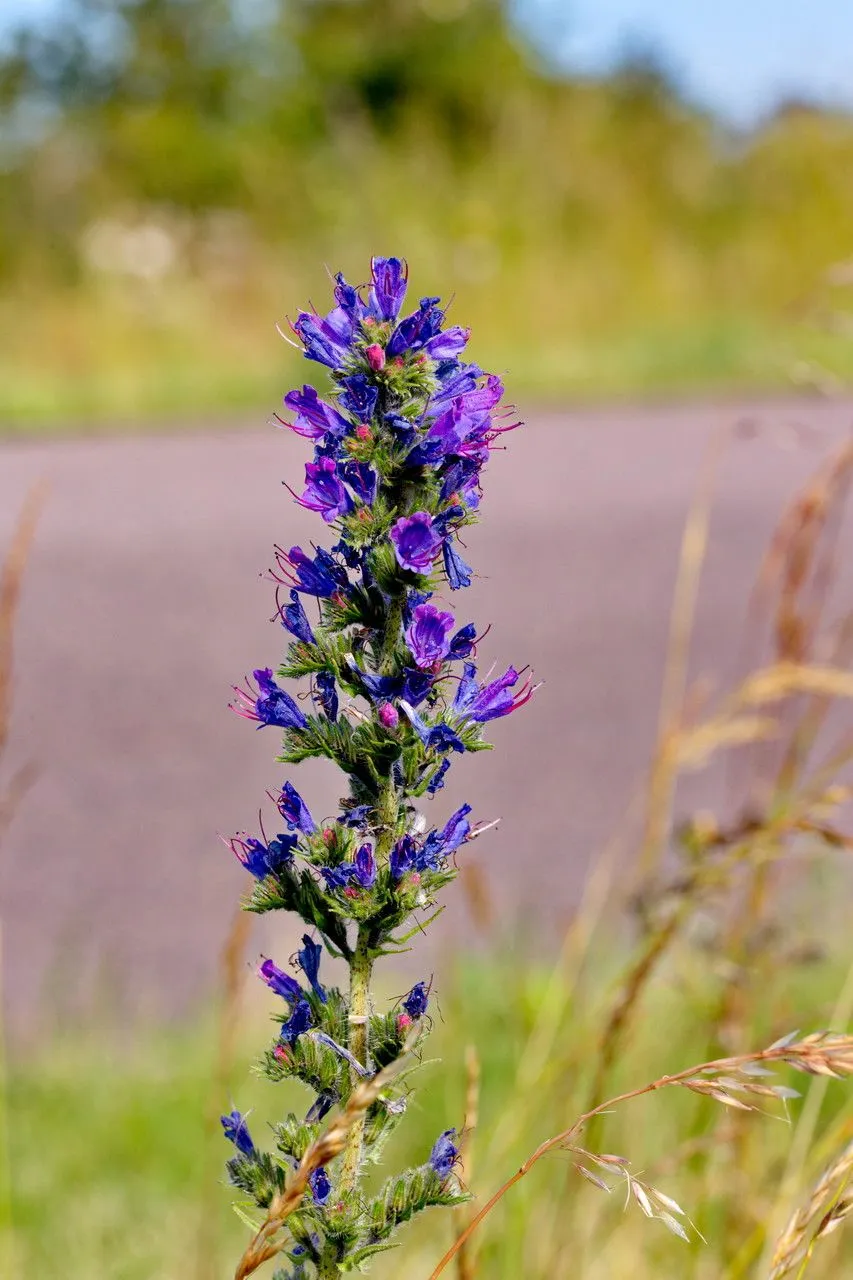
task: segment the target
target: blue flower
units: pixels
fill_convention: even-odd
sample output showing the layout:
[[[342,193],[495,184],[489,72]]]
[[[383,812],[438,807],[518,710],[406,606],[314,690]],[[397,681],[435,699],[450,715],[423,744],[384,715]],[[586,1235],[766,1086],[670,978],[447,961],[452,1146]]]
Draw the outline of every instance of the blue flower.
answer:
[[[423,1016],[428,1006],[429,993],[425,982],[419,981],[412,988],[402,1002],[402,1007],[412,1019],[417,1019]]]
[[[442,661],[448,652],[449,646],[448,636],[454,625],[454,619],[452,614],[438,610],[433,604],[425,603],[417,606],[412,612],[412,620],[405,634],[406,641],[418,667],[424,669],[433,668]]]
[[[329,720],[336,721],[339,705],[334,676],[329,671],[320,671],[315,674],[315,698],[320,704]]]
[[[476,631],[474,623],[469,623],[457,631],[450,641],[447,656],[450,660],[456,660],[467,658],[473,650],[476,640]]]
[[[261,880],[270,874],[276,874],[280,872],[293,861],[293,850],[297,842],[297,837],[282,834],[265,844],[255,838],[245,838],[235,837],[227,843],[244,867],[256,878]]]
[[[319,969],[323,950],[322,945],[313,941],[307,933],[302,939],[302,947],[297,954],[297,960],[307,979],[314,993],[324,1005],[327,1001],[327,995],[319,980]]]
[[[382,321],[395,321],[398,315],[407,290],[407,273],[406,264],[398,258],[374,257],[371,262],[372,283],[369,295],[369,304],[372,316]]]
[[[348,461],[341,466],[341,474],[356,496],[365,504],[371,505],[376,497],[378,485],[378,474],[365,462]]]
[[[472,567],[465,562],[456,550],[451,536],[447,536],[443,541],[442,550],[445,570],[450,587],[454,590],[471,586],[473,571]]]
[[[326,890],[330,893],[344,888],[349,884],[355,873],[354,864],[345,862],[334,867],[330,866],[323,866],[319,869],[326,883]]]
[[[399,881],[407,872],[413,868],[416,851],[415,842],[410,835],[406,834],[396,843],[390,855],[389,863],[392,879]]]
[[[331,1193],[332,1185],[325,1168],[322,1165],[309,1176],[309,1183],[315,1203],[321,1206],[326,1203]]]
[[[378,398],[378,389],[364,374],[358,373],[342,379],[341,384],[344,389],[340,397],[340,404],[346,411],[362,422],[367,423],[371,420],[375,411]]]
[[[319,440],[328,435],[334,438],[340,438],[349,430],[350,424],[337,410],[319,398],[317,391],[314,387],[305,384],[301,391],[293,390],[284,397],[284,405],[298,415],[294,424],[285,424],[298,434],[314,440]]]
[[[303,992],[298,981],[276,966],[272,960],[266,958],[258,970],[258,975],[274,993],[293,1004],[303,998]]]
[[[354,877],[362,887],[368,889],[372,887],[375,882],[377,873],[375,858],[372,847],[369,843],[364,843],[359,847],[354,860]]]
[[[481,687],[475,681],[476,669],[474,664],[465,662],[464,675],[458,687],[452,706],[453,713],[460,717],[482,723],[504,716],[526,703],[532,696],[534,688],[528,678],[516,693],[511,692],[519,680],[519,672],[510,666],[503,676]]]
[[[356,288],[349,285],[342,274],[338,272],[335,277],[336,284],[334,291],[335,299],[339,306],[350,318],[354,325],[365,317],[367,310]]]
[[[283,627],[298,639],[307,644],[315,644],[315,637],[307,616],[295,589],[290,589],[291,604],[279,609],[279,616]]]
[[[289,1018],[281,1027],[280,1040],[290,1044],[295,1044],[300,1036],[311,1026],[313,1020],[309,1003],[306,999],[301,999],[296,1004]]]
[[[322,598],[332,597],[338,590],[348,587],[347,571],[341,567],[328,552],[318,548],[314,561],[299,547],[295,546],[285,553],[281,548],[276,548],[276,560],[287,581],[299,591]]]
[[[305,346],[305,356],[332,369],[338,369],[344,364],[350,354],[354,325],[352,317],[342,308],[338,307],[323,318],[310,313],[300,312],[293,328]]]
[[[465,804],[452,815],[441,832],[433,831],[426,838],[417,859],[418,870],[437,869],[441,861],[461,846],[470,834],[470,825],[467,820],[467,816],[471,811],[471,805]]]
[[[299,500],[300,504],[307,509],[320,513],[324,522],[331,523],[350,512],[353,508],[352,500],[346,490],[337,472],[337,466],[334,460],[328,457],[321,457],[318,462],[305,464],[306,488]]]
[[[426,512],[415,512],[411,516],[399,518],[391,528],[389,533],[397,561],[401,567],[418,573],[429,573],[437,553],[442,543],[441,538],[434,528],[432,516]]]
[[[400,700],[400,708],[409,720],[423,744],[428,747],[443,753],[452,750],[459,752],[464,752],[465,748],[461,740],[452,728],[442,720],[431,726],[426,724],[406,701]]]
[[[243,717],[258,722],[258,727],[271,726],[294,730],[303,729],[308,722],[290,695],[276,684],[270,668],[254,670],[253,675],[258,687],[256,695],[247,681],[247,691],[235,686],[234,691],[236,698],[230,707]]]
[[[343,825],[355,829],[359,829],[366,825],[372,811],[371,806],[366,804],[356,805],[351,807],[342,814],[340,821]]]
[[[301,796],[288,780],[283,786],[281,793],[276,802],[280,813],[285,820],[290,831],[300,830],[306,835],[310,836],[316,832],[317,827],[310,813]]]
[[[451,1128],[442,1133],[433,1146],[428,1162],[429,1166],[435,1171],[442,1183],[449,1177],[458,1158],[459,1153],[454,1141],[456,1137],[456,1130]]]
[[[249,1132],[246,1120],[238,1110],[233,1110],[230,1114],[221,1116],[221,1122],[225,1135],[237,1148],[242,1155],[249,1157],[255,1155],[255,1148]]]
[[[450,759],[445,758],[441,763],[438,769],[432,777],[426,788],[428,794],[434,795],[439,790],[443,788],[445,776],[451,765]]]
[[[389,357],[399,356],[408,350],[415,350],[421,348],[440,331],[444,313],[437,305],[440,299],[436,297],[424,297],[420,301],[418,310],[399,322],[392,334],[386,349]]]

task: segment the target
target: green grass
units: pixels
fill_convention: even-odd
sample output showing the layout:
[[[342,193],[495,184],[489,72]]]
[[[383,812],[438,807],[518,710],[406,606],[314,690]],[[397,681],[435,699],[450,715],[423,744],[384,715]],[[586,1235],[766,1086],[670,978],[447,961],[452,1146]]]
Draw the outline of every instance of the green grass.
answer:
[[[213,1020],[177,1030],[66,1036],[11,1067],[8,1089],[15,1265],[7,1274],[68,1280],[192,1280],[230,1275],[248,1231],[232,1212],[221,1170],[226,1150],[210,1108],[253,1107],[252,1127],[262,1135],[264,1119],[305,1102],[298,1087],[273,1086],[248,1074],[248,1060],[233,1064],[225,1097],[217,1084]],[[752,1275],[764,1223],[772,1217],[802,1102],[792,1104],[792,1127],[761,1116],[744,1117],[741,1146],[722,1141],[710,1155],[703,1146],[731,1122],[730,1112],[710,1101],[671,1091],[627,1105],[606,1122],[599,1149],[630,1156],[636,1170],[682,1204],[708,1241],[684,1245],[633,1207],[624,1212],[621,1192],[607,1197],[576,1175],[567,1154],[546,1158],[499,1206],[480,1234],[482,1280],[583,1276],[585,1280],[673,1276],[693,1278]],[[426,1052],[442,1061],[425,1066],[409,1119],[388,1151],[388,1167],[424,1159],[438,1130],[463,1118],[465,1045],[476,1045],[483,1068],[481,1118],[474,1145],[473,1190],[482,1198],[509,1176],[540,1141],[569,1124],[582,1109],[614,961],[602,956],[579,982],[543,965],[523,965],[498,955],[463,960],[440,994],[435,1030]],[[719,1049],[706,1038],[719,983],[699,953],[684,951],[673,957],[649,997],[611,1091],[705,1060]],[[786,973],[763,989],[747,1039],[757,1049],[798,1025],[807,1030],[830,1023],[844,973],[827,959]],[[447,1217],[429,1213],[404,1235],[401,1249],[375,1265],[375,1276],[425,1280],[451,1238]],[[796,1183],[805,1190],[830,1151],[853,1132],[853,1088],[842,1082],[830,1084],[820,1116],[825,1142]],[[845,1253],[843,1230],[820,1246],[808,1277],[838,1277]],[[267,1027],[257,1007],[247,1010],[240,1043],[259,1048]],[[752,1267],[730,1273],[725,1267],[743,1248]],[[787,1082],[808,1090],[809,1078],[797,1076]]]

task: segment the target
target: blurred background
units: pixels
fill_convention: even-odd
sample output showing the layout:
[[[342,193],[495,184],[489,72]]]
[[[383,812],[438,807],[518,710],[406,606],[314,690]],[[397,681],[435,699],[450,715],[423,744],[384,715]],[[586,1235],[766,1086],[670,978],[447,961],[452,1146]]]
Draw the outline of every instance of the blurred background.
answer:
[[[516,388],[547,397],[781,386],[794,359],[846,359],[846,346],[814,324],[814,302],[828,269],[849,259],[853,161],[852,19],[843,0],[719,3],[709,12],[660,0],[5,0],[0,17],[0,330],[0,416],[7,426],[218,413],[266,405],[279,393],[285,354],[270,321],[324,288],[317,263],[359,275],[371,251],[404,252],[426,279],[453,279],[458,309],[476,328],[483,363],[512,368]]]
[[[843,0],[720,0],[712,6],[636,0],[0,0],[0,553],[14,552],[0,591],[0,908],[5,1051],[0,1053],[0,1274],[84,1280],[208,1280],[231,1273],[246,1227],[230,1215],[217,1114],[235,1104],[264,1118],[301,1103],[250,1078],[250,1059],[268,1037],[266,990],[251,975],[260,953],[285,963],[297,936],[286,921],[234,921],[246,877],[216,836],[255,830],[265,791],[283,783],[273,740],[225,711],[231,685],[282,650],[265,571],[271,546],[319,537],[315,522],[280,487],[301,479],[305,442],[268,424],[286,390],[322,373],[283,343],[274,326],[310,302],[325,310],[331,270],[363,281],[372,252],[402,254],[411,262],[411,293],[452,295],[452,320],[473,326],[472,358],[501,373],[526,425],[489,464],[482,524],[470,534],[474,587],[444,602],[490,631],[482,664],[530,663],[544,683],[531,706],[494,726],[495,752],[464,762],[435,803],[436,821],[464,801],[502,824],[469,849],[445,916],[383,980],[383,998],[434,972],[437,1053],[394,1160],[420,1159],[436,1131],[464,1116],[466,1042],[476,1045],[484,1077],[472,1188],[482,1195],[585,1103],[596,1070],[630,1085],[723,1050],[760,1046],[795,1027],[850,1023],[849,878],[838,857],[803,860],[757,892],[747,870],[722,904],[697,891],[664,964],[655,959],[621,1059],[605,1066],[606,1028],[638,962],[718,830],[751,814],[756,849],[782,790],[812,834],[849,820],[848,791],[825,797],[806,768],[818,728],[844,744],[819,783],[850,784],[850,701],[806,699],[786,709],[784,750],[723,759],[703,748],[684,779],[661,764],[674,719],[703,720],[753,666],[780,659],[850,665],[853,591],[849,512],[853,253],[853,9]],[[536,1171],[495,1222],[466,1280],[562,1279],[615,1280],[656,1275],[759,1280],[773,1224],[814,1173],[808,1140],[819,1129],[819,1157],[853,1135],[853,1109],[842,1089],[808,1097],[806,1132],[729,1130],[703,1110],[639,1111],[607,1140],[660,1174],[713,1242],[704,1253],[581,1194],[566,1200],[564,1162]],[[425,1280],[449,1237],[430,1224],[378,1276]],[[311,763],[293,776],[315,814],[336,812],[339,780]],[[851,1261],[840,1231],[811,1270],[832,1279]],[[13,551],[26,496],[36,494],[31,541]]]

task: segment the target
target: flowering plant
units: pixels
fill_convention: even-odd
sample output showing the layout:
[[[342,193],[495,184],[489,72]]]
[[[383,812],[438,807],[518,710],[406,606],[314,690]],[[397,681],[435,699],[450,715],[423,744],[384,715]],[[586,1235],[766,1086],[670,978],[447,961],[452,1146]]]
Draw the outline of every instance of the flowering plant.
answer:
[[[237,1270],[240,1278],[277,1253],[290,1259],[278,1280],[336,1277],[392,1245],[396,1228],[426,1207],[457,1204],[468,1196],[456,1173],[456,1131],[442,1131],[420,1165],[393,1176],[368,1200],[361,1187],[366,1165],[378,1162],[384,1142],[406,1112],[406,1056],[428,1031],[429,986],[419,980],[395,1008],[377,1010],[370,995],[373,966],[434,918],[437,894],[456,874],[455,854],[481,830],[469,822],[470,806],[464,803],[441,828],[428,828],[415,803],[442,788],[454,754],[484,749],[483,725],[528,701],[533,684],[512,666],[496,679],[477,679],[475,628],[435,602],[444,583],[454,592],[471,584],[472,570],[459,551],[460,531],[478,517],[481,472],[496,438],[519,423],[496,415],[503,383],[462,358],[469,331],[445,324],[438,297],[424,297],[414,312],[399,318],[407,287],[406,265],[397,258],[376,258],[366,290],[335,277],[335,308],[325,317],[301,311],[293,327],[307,358],[327,367],[334,388],[327,402],[309,385],[284,397],[293,421],[278,421],[315,445],[299,504],[318,513],[337,538],[329,549],[275,548],[276,614],[291,640],[279,671],[263,668],[235,692],[234,709],[251,721],[282,730],[281,762],[292,765],[311,756],[327,756],[348,776],[349,792],[336,819],[319,823],[289,780],[273,798],[286,829],[271,839],[241,835],[229,843],[255,882],[245,904],[251,912],[294,911],[308,927],[294,961],[299,977],[264,959],[258,975],[282,1001],[276,1036],[261,1065],[270,1080],[298,1079],[314,1096],[303,1119],[292,1113],[273,1127],[271,1151],[260,1151],[238,1110],[222,1117],[225,1134],[236,1146],[227,1173],[266,1217]],[[321,973],[324,950],[349,967],[349,992],[327,985]],[[303,709],[278,681],[310,678],[313,710]],[[344,1109],[334,1133],[322,1124],[335,1107]],[[319,616],[312,622],[304,605],[313,596]]]

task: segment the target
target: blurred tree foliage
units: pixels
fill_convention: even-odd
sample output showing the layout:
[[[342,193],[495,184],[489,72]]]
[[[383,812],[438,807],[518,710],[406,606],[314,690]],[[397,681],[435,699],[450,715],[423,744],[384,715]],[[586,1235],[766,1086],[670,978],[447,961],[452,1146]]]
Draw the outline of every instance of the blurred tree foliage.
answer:
[[[261,279],[274,297],[301,288],[308,262],[328,261],[356,272],[371,251],[399,252],[457,282],[467,312],[500,358],[518,327],[493,301],[511,295],[525,316],[525,348],[542,360],[541,378],[553,382],[560,349],[577,338],[693,324],[698,316],[782,317],[814,290],[829,266],[853,254],[853,120],[792,105],[749,136],[734,136],[684,98],[652,56],[633,54],[604,79],[572,78],[560,72],[515,20],[512,0],[66,0],[52,21],[25,25],[4,40],[0,56],[0,295],[34,316],[46,297],[78,298],[112,278],[184,289],[180,306],[205,314],[224,295],[231,316],[258,309]],[[123,240],[115,227],[144,230]]]

